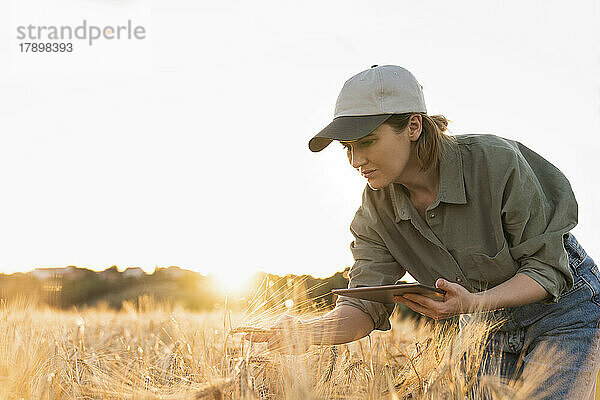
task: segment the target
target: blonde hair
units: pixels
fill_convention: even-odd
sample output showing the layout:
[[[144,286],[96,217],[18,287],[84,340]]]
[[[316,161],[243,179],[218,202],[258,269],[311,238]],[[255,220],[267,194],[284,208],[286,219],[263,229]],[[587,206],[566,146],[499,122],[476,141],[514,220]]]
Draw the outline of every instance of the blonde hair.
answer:
[[[445,134],[448,124],[448,120],[442,115],[434,115],[430,116],[425,113],[407,113],[403,114],[394,114],[383,123],[390,126],[396,133],[400,133],[407,127],[409,120],[412,115],[418,114],[422,116],[422,131],[420,136],[416,142],[416,156],[421,170],[425,171],[433,167],[437,167],[442,156],[443,147],[442,145],[443,141],[454,142],[454,138]]]

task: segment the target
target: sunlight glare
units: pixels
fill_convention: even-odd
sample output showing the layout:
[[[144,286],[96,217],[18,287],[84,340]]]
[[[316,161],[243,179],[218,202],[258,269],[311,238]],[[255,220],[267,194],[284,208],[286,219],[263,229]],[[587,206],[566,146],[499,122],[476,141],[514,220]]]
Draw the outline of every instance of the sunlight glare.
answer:
[[[227,294],[241,294],[250,289],[250,285],[253,272],[249,272],[236,270],[235,271],[226,269],[224,270],[216,271],[210,275],[218,290]]]

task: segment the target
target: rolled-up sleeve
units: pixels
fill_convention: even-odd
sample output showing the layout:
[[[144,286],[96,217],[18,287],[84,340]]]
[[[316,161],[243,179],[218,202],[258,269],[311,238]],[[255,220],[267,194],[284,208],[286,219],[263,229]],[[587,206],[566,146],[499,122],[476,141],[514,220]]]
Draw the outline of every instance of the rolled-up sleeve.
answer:
[[[568,262],[568,257],[563,244],[563,236],[577,224],[577,204],[569,182],[559,170],[534,152],[519,143],[519,152],[515,152],[512,166],[506,171],[504,189],[502,195],[502,212],[503,228],[510,247],[511,256],[516,260],[519,266],[517,273],[523,273],[538,282],[551,296],[543,303],[556,303],[561,294],[573,288],[573,279]]]
[[[393,284],[404,275],[405,271],[392,256],[380,237],[370,223],[373,216],[369,209],[363,204],[356,213],[350,227],[354,240],[349,245],[355,261],[349,272],[349,288],[379,285]],[[341,296],[336,301],[336,306],[349,305],[359,309],[371,316],[374,323],[374,329],[381,330],[387,330],[391,328],[389,318],[394,309],[394,304],[385,304]]]

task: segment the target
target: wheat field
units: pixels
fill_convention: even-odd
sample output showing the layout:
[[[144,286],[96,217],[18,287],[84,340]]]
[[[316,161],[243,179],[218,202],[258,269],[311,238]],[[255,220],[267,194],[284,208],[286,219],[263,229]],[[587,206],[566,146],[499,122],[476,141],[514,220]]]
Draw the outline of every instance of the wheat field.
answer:
[[[241,326],[267,327],[284,308],[271,307],[266,310],[244,310],[236,312],[224,308],[213,312],[195,313],[180,308],[157,304],[149,298],[125,304],[119,312],[102,306],[80,310],[58,311],[23,300],[0,304],[0,399],[342,399],[453,399],[482,398],[483,393],[494,399],[530,399],[534,385],[522,381],[507,383],[492,375],[477,379],[476,371],[481,359],[481,343],[489,332],[489,325],[477,324],[459,336],[452,324],[434,324],[426,321],[394,320],[392,331],[372,333],[369,337],[347,345],[331,346],[313,346],[306,354],[293,356],[267,352],[264,344],[247,342],[239,332]],[[313,317],[319,311],[311,310]]]
[[[329,310],[311,298],[302,281],[286,278],[285,285],[277,286],[266,277],[249,300],[231,304],[226,300],[219,308],[209,312],[195,312],[146,296],[123,302],[120,310],[110,309],[106,303],[81,309],[57,310],[32,299],[19,297],[0,301],[0,399],[362,399],[532,399],[537,382],[548,378],[548,372],[541,369],[532,373],[527,381],[502,381],[493,369],[490,375],[478,376],[484,342],[496,323],[479,319],[458,334],[458,326],[452,321],[415,320],[393,314],[393,328],[385,332],[376,331],[356,342],[335,346],[313,346],[303,355],[290,355],[269,351],[264,343],[253,343],[244,339],[246,333],[270,328],[278,317],[285,313],[311,318]],[[289,340],[303,340],[294,332],[286,332]],[[555,349],[547,352],[552,357],[561,356]]]

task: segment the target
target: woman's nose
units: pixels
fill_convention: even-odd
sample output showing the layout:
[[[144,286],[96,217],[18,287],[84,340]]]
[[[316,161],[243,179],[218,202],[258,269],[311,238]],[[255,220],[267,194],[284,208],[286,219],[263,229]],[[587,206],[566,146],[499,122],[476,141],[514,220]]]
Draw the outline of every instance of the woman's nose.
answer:
[[[364,157],[359,152],[354,149],[352,149],[349,153],[348,157],[350,162],[353,167],[357,169],[362,165],[364,165],[364,161],[365,161]]]

